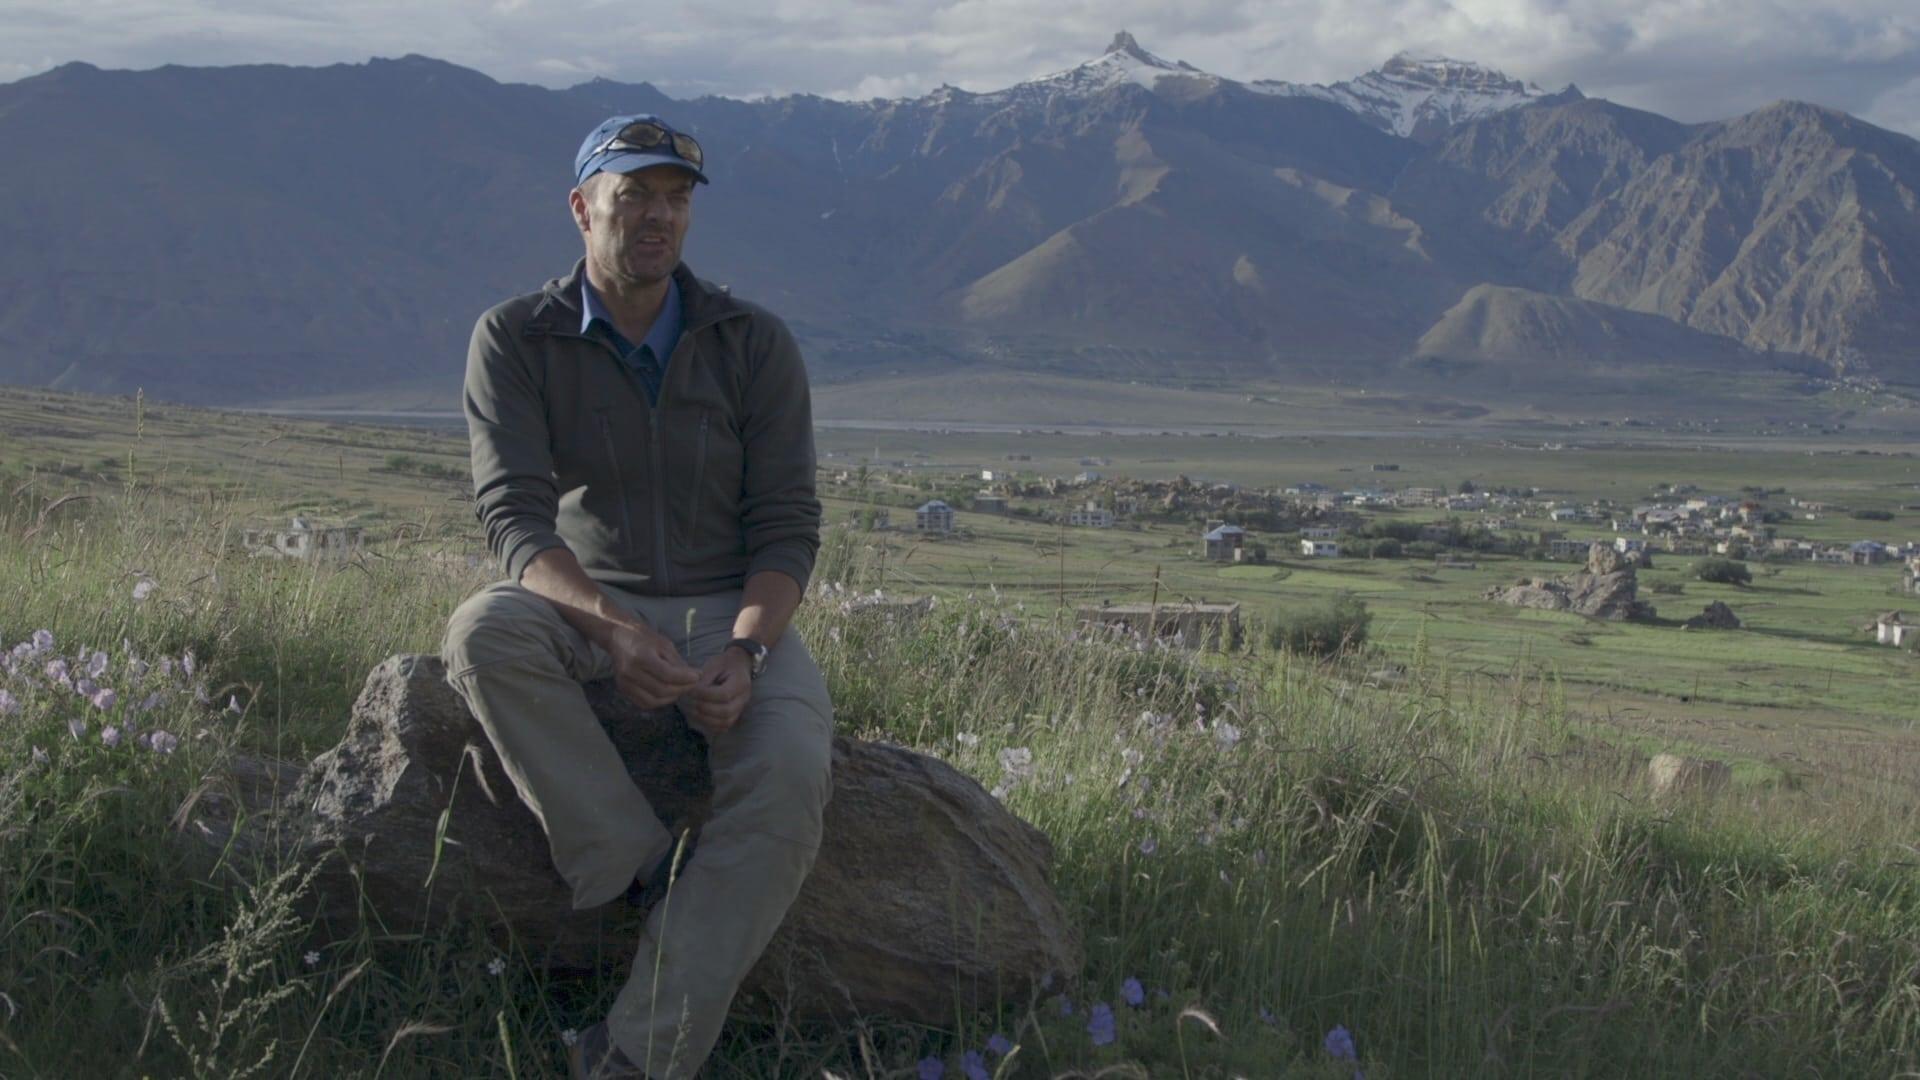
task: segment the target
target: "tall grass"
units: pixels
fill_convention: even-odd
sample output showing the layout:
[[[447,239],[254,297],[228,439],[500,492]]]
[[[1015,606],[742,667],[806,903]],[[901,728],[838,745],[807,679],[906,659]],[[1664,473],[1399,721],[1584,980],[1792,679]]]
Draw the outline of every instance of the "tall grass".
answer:
[[[924,1058],[945,1061],[950,1077],[997,1032],[1020,1049],[981,1060],[1004,1075],[1348,1076],[1325,1045],[1336,1025],[1351,1031],[1367,1075],[1884,1075],[1920,1067],[1920,898],[1912,848],[1913,808],[1895,789],[1757,788],[1656,803],[1606,731],[1572,721],[1550,672],[1470,679],[1420,655],[1402,688],[1369,688],[1364,656],[1322,662],[1265,650],[1233,657],[1198,656],[1080,632],[1053,613],[1002,602],[989,587],[917,614],[878,604],[859,534],[833,531],[799,624],[827,673],[843,730],[938,754],[975,776],[1054,840],[1057,886],[1085,935],[1089,962],[1081,980],[934,1032],[879,1020],[834,1030],[743,1022],[730,1027],[710,1072],[717,1076],[910,1076]],[[128,489],[52,510],[31,492],[0,505],[0,647],[47,629],[57,643],[0,678],[18,698],[0,739],[0,1074],[34,1076],[547,1076],[560,1070],[560,1032],[597,1019],[625,971],[592,982],[552,980],[472,925],[370,928],[328,939],[299,918],[304,867],[231,864],[209,879],[177,855],[176,809],[236,751],[303,759],[336,740],[366,671],[391,652],[434,650],[447,613],[485,577],[403,552],[335,568],[234,556],[221,547],[222,510]],[[46,684],[46,662],[88,663],[94,650],[110,654],[103,681],[122,691],[108,709]],[[1113,1011],[1113,1041],[1096,1046],[1087,1021],[1096,1004]],[[132,719],[135,735],[106,747],[100,732]],[[127,715],[152,685],[166,692],[150,712]],[[150,749],[155,730],[179,737],[171,753]]]

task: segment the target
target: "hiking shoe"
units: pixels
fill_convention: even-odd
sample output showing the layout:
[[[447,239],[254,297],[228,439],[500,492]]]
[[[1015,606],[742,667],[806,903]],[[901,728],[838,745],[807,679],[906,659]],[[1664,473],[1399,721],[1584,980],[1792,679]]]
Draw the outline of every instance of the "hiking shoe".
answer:
[[[613,1041],[607,1024],[603,1021],[594,1024],[579,1033],[567,1054],[571,1080],[648,1080],[647,1074],[627,1057]]]

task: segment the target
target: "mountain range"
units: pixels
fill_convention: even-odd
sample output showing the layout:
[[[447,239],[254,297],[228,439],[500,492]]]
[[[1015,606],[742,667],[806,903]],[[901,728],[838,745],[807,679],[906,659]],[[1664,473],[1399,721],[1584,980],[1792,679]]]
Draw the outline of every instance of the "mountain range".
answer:
[[[713,183],[699,191],[686,257],[695,270],[781,312],[797,330],[817,379],[980,366],[1064,374],[1373,381],[1410,376],[1547,385],[1625,370],[1842,372],[1920,383],[1919,142],[1832,110],[1786,101],[1728,121],[1688,125],[1564,89],[1552,93],[1470,62],[1401,53],[1374,72],[1329,86],[1229,79],[1153,55],[1122,32],[1103,54],[1071,69],[987,94],[946,87],[917,98],[850,102],[811,97],[674,100],[651,85],[596,80],[560,91],[509,83],[423,56],[312,68],[257,66],[112,71],[75,62],[0,89],[0,381],[238,404],[417,388],[451,404],[472,320],[490,304],[568,270],[580,246],[563,205],[580,136],[610,112],[658,112],[702,139]]]

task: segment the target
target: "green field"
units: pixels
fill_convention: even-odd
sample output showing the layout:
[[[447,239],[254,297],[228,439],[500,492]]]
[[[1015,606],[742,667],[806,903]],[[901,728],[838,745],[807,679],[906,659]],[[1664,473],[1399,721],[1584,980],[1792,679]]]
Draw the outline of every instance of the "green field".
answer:
[[[1920,1068],[1920,883],[1911,846],[1920,811],[1914,656],[1866,644],[1856,624],[1898,602],[1896,569],[1792,565],[1737,589],[1690,580],[1687,558],[1661,557],[1642,586],[1663,619],[1636,626],[1496,606],[1479,598],[1487,586],[1569,567],[1481,555],[1471,571],[1414,560],[1304,560],[1224,567],[1199,560],[1194,528],[1084,530],[961,511],[961,536],[939,540],[845,525],[863,499],[835,486],[818,581],[948,600],[907,628],[860,619],[817,590],[796,624],[820,657],[842,730],[941,756],[985,785],[1006,784],[1000,751],[1028,750],[1036,767],[1006,791],[1006,804],[1053,840],[1055,885],[1086,938],[1088,968],[1065,986],[930,1030],[873,1016],[839,1027],[737,1019],[708,1072],[715,1077],[909,1077],[933,1059],[951,1075],[996,1032],[1019,1047],[997,1077],[1351,1077],[1324,1047],[1336,1025],[1352,1032],[1366,1076],[1903,1075]],[[0,647],[45,628],[64,650],[101,647],[111,680],[140,658],[197,656],[206,704],[182,680],[143,722],[183,736],[171,755],[100,740],[110,708],[46,690],[35,666],[3,677],[16,695],[0,743],[0,1075],[542,1077],[559,1068],[561,1031],[591,1022],[623,976],[560,980],[478,922],[412,928],[312,926],[299,916],[298,867],[243,864],[204,878],[179,857],[175,817],[237,751],[303,760],[337,741],[362,677],[391,652],[432,650],[453,605],[491,577],[465,493],[462,440],[436,431],[358,427],[6,390],[0,409]],[[1164,472],[1269,483],[1399,461],[1393,484],[1459,481],[1646,492],[1656,483],[1785,486],[1810,498],[1895,501],[1908,458],[1806,453],[1803,445],[1529,452],[1401,435],[1331,440],[937,435],[828,431],[829,472],[878,439],[882,458],[958,465],[1029,452],[1028,469],[1072,474],[1080,456],[1113,456],[1107,475]],[[1256,629],[1249,651],[1218,656],[1089,642],[1056,613],[1081,602],[1159,597],[1241,601]],[[238,555],[233,531],[294,513],[347,518],[370,527],[365,557],[339,568]],[[1257,623],[1346,592],[1363,597],[1374,615],[1366,649],[1324,660],[1264,648]],[[1725,792],[1655,799],[1641,773],[1661,749],[1719,758],[1735,766]],[[902,520],[930,466],[873,478],[867,490]],[[1691,633],[1676,624],[1714,598],[1731,604],[1748,629]],[[1096,1043],[1084,1018],[1095,1002],[1115,1009],[1117,1038]],[[1148,990],[1139,1006],[1124,1003],[1130,978]]]

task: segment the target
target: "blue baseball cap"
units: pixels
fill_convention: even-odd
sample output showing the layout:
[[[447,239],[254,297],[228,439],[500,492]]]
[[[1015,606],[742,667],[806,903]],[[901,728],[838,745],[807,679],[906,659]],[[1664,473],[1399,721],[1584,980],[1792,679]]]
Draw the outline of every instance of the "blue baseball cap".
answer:
[[[703,171],[704,155],[697,141],[652,114],[614,115],[602,122],[589,133],[577,152],[575,166],[576,184],[601,171],[624,174],[655,165],[673,165],[691,172],[699,184],[709,182]]]

